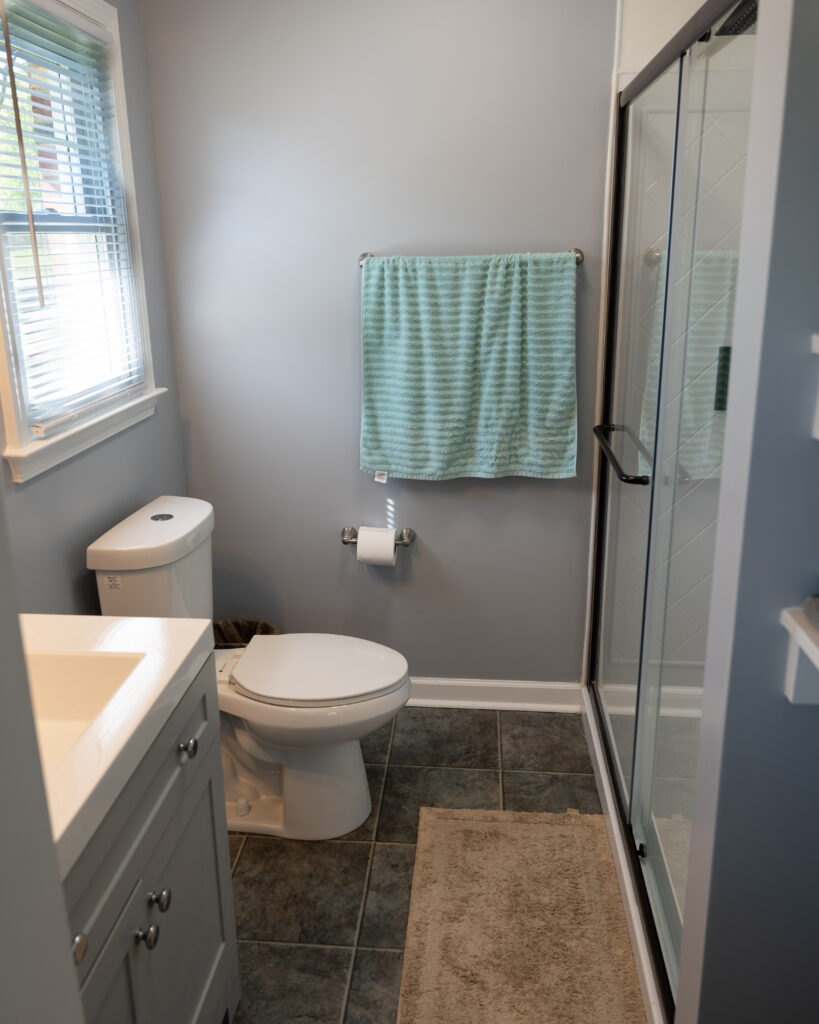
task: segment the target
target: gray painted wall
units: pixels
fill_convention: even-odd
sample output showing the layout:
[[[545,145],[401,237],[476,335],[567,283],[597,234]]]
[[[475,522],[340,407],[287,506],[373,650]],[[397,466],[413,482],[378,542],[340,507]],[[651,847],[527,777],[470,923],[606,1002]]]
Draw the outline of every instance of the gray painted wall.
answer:
[[[819,330],[819,200],[815,169],[819,160],[819,135],[812,130],[819,85],[815,40],[819,39],[819,8],[813,0],[782,0],[776,5],[760,4],[745,204],[738,279],[734,344],[707,659],[698,781],[681,965],[677,1024],[780,1021],[801,1024],[816,1020],[819,989],[816,962],[819,891],[816,873],[819,832],[819,707],[790,705],[783,693],[788,634],[779,623],[780,611],[817,592],[819,561],[819,442],[810,436],[819,379],[819,357],[811,353],[811,335]]]
[[[3,712],[0,716],[0,769],[5,784],[0,788],[0,876],[3,880],[3,927],[0,933],[0,985],[3,1020],[18,1021],[63,1021],[67,1024],[80,1024],[85,1019],[81,1008],[76,973],[69,952],[71,939],[52,835],[18,621],[16,595],[12,582],[11,553],[7,534],[3,497],[0,493],[0,649],[3,653],[0,689],[3,695]]]
[[[148,106],[144,47],[137,0],[108,0],[118,9],[139,221],[141,234],[153,357],[157,384],[170,390],[159,399],[156,415],[27,483],[15,484],[4,461],[1,476],[21,612],[97,613],[99,609],[93,576],[85,568],[85,549],[88,543],[130,512],[162,493],[184,493],[185,487],[181,429],[170,345],[170,325],[156,191],[153,145]]]
[[[403,650],[415,675],[565,680],[579,679],[583,644],[591,498],[593,413],[606,146],[616,5],[606,0],[424,0],[410,5],[367,0],[223,4],[214,0],[142,0],[183,417],[187,425],[190,492],[215,504],[214,562],[216,614],[268,617],[287,630],[346,631]],[[560,250],[583,247],[587,259],[578,275],[579,477],[569,481],[374,482],[358,471],[360,387],[359,253],[440,254]],[[360,566],[338,538],[344,524],[384,525],[387,499],[394,505],[395,525],[415,528],[419,541],[394,570]]]

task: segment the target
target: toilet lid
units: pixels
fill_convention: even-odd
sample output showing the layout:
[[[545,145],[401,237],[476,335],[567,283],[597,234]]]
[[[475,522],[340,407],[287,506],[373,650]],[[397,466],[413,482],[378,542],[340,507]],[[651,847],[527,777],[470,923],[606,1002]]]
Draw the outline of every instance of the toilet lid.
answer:
[[[230,681],[237,691],[254,700],[285,706],[326,706],[357,702],[387,693],[399,688],[408,679],[408,664],[403,656],[386,647],[366,640],[341,635],[304,633],[254,636],[231,672]]]

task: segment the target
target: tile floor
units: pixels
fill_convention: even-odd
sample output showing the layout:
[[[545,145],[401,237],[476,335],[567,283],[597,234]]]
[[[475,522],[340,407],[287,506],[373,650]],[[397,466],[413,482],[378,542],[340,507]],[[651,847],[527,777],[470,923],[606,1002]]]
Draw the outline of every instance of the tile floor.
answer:
[[[580,715],[412,707],[403,709],[397,719],[362,741],[374,808],[368,820],[351,834],[332,841],[306,842],[231,833],[230,842],[242,993],[236,1024],[395,1024],[416,842],[418,811],[421,806],[563,812],[572,806],[584,813],[601,813]]]

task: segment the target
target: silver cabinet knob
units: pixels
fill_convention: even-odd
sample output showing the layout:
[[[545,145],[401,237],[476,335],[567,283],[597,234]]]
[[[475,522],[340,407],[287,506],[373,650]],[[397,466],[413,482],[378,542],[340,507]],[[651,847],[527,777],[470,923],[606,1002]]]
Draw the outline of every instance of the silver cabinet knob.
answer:
[[[153,890],[148,893],[147,900],[149,907],[156,905],[161,913],[165,913],[171,905],[172,891],[169,887],[165,887],[158,893]]]
[[[188,759],[192,759],[196,757],[199,749],[198,739],[196,737],[192,737],[186,742],[180,742],[177,747],[177,752],[181,755],[186,755]]]
[[[80,932],[73,937],[71,947],[74,964],[80,964],[86,953],[88,945],[88,939],[85,933]]]
[[[136,945],[143,940],[148,950],[153,950],[158,941],[159,935],[159,925],[153,924],[146,929],[139,928],[134,937]]]

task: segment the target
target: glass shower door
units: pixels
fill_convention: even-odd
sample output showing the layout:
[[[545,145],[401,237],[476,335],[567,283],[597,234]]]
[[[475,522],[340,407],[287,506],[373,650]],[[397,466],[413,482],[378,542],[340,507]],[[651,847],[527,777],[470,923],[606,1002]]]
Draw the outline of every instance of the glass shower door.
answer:
[[[676,985],[685,896],[722,457],[732,336],[738,243],[741,224],[754,35],[724,36],[718,32],[692,46],[684,59],[681,78],[678,152],[668,277],[665,336],[660,351],[648,359],[661,365],[660,402],[645,412],[645,421],[656,417],[656,461],[640,687],[640,699],[630,814],[634,837],[644,853],[641,862],[672,986]]]
[[[595,684],[623,806],[628,809],[631,786],[651,509],[651,482],[655,441],[653,420],[647,421],[645,410],[657,401],[660,365],[657,356],[663,329],[665,283],[677,120],[679,68],[677,62],[629,107],[625,129],[626,158],[623,176],[623,198],[616,302],[617,314],[614,339],[611,396],[605,422],[595,427],[598,442],[608,454],[602,483],[606,497],[604,552],[595,673]]]

